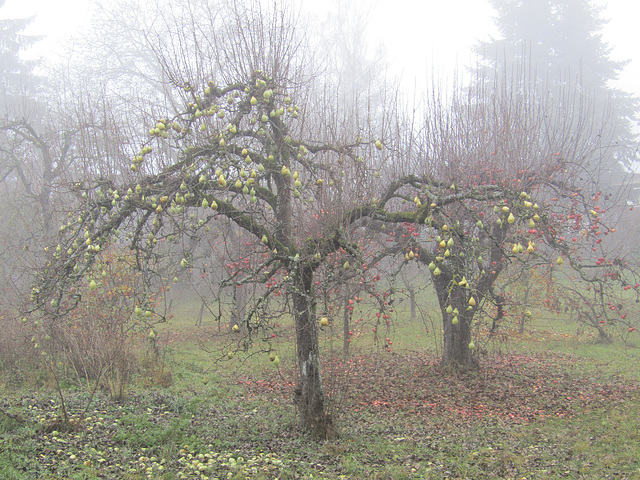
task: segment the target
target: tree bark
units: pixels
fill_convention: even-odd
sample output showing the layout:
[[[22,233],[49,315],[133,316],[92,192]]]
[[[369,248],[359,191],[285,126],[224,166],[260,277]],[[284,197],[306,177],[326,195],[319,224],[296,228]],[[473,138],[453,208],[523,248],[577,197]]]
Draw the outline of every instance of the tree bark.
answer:
[[[293,301],[296,331],[297,356],[299,369],[299,381],[296,391],[296,401],[300,416],[300,425],[302,429],[311,431],[323,437],[328,435],[330,421],[325,412],[324,397],[322,384],[317,325],[315,315],[315,305],[313,294],[313,269],[308,265],[299,265],[294,272],[295,288],[293,295]]]
[[[232,329],[234,325],[238,325],[240,331],[245,332],[247,331],[246,318],[246,309],[247,301],[246,286],[235,287],[233,294],[234,298],[234,303],[232,311],[231,322],[229,328]]]
[[[471,322],[473,318],[473,310],[467,311],[468,304],[467,291],[463,288],[454,288],[449,294],[450,281],[442,275],[435,278],[435,287],[442,314],[443,324],[443,346],[442,365],[466,369],[473,369],[477,367],[477,362],[469,345],[471,341]],[[452,321],[454,314],[445,312],[449,305],[458,310],[457,318],[459,324],[453,325]]]

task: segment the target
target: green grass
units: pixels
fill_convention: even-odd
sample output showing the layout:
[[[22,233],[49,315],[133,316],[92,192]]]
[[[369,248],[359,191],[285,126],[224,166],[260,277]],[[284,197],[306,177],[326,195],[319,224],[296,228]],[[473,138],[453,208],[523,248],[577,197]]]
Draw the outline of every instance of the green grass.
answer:
[[[342,359],[342,326],[337,323],[320,331],[327,402],[338,432],[337,438],[321,442],[298,431],[292,388],[295,377],[295,358],[290,321],[283,318],[281,331],[271,343],[282,361],[276,370],[265,353],[227,359],[223,354],[230,338],[219,338],[210,355],[199,348],[197,330],[188,306],[167,325],[158,327],[159,337],[172,339],[163,358],[174,382],[164,388],[139,375],[122,403],[113,402],[100,391],[83,419],[71,432],[58,428],[59,405],[50,391],[11,386],[2,390],[5,414],[0,412],[0,479],[75,478],[169,479],[190,478],[352,478],[357,479],[480,478],[640,478],[640,380],[638,368],[640,352],[617,345],[602,345],[575,335],[577,327],[566,318],[535,320],[532,334],[482,341],[488,352],[478,373],[443,373],[437,366],[440,337],[439,319],[410,321],[408,305],[401,304],[390,325],[373,323],[375,312],[364,305],[354,315],[365,319],[352,327],[351,357]],[[87,391],[66,391],[71,413],[77,417],[87,403]],[[372,327],[377,326],[379,343],[374,342]],[[392,339],[391,353],[386,351],[386,337]],[[265,343],[257,338],[255,350],[261,350]]]

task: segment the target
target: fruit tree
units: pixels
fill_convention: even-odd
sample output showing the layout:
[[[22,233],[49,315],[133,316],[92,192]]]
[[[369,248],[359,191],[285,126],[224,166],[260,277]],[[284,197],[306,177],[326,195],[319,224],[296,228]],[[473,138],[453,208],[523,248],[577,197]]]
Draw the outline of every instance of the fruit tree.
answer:
[[[138,266],[151,281],[154,272],[159,272],[162,259],[180,254],[174,263],[187,270],[193,263],[190,246],[220,219],[227,219],[253,237],[256,251],[262,254],[262,263],[247,267],[239,282],[258,281],[266,286],[261,295],[247,310],[242,327],[234,327],[233,331],[256,335],[265,328],[260,308],[274,292],[286,294],[295,322],[299,380],[296,393],[302,427],[321,431],[326,427],[317,332],[316,304],[314,294],[314,272],[330,254],[339,251],[347,255],[356,248],[341,228],[343,216],[332,217],[324,222],[315,222],[313,212],[322,208],[324,200],[341,190],[342,177],[332,166],[336,157],[346,164],[362,164],[361,153],[376,151],[375,143],[358,140],[346,145],[307,142],[295,137],[299,108],[288,95],[287,85],[279,83],[260,72],[255,72],[249,79],[220,87],[211,82],[199,89],[185,87],[192,97],[185,111],[171,119],[160,119],[149,132],[150,139],[130,163],[135,178],[131,182],[85,181],[75,186],[79,199],[79,208],[59,230],[59,243],[33,291],[33,299],[48,315],[61,316],[79,302],[73,285],[82,281],[91,288],[98,283],[92,276],[92,266],[108,245],[128,245],[134,252]]]
[[[586,302],[582,296],[590,288],[600,293],[597,303],[605,308],[614,301],[606,292],[633,284],[622,252],[606,252],[602,237],[616,231],[611,225],[622,202],[614,195],[601,195],[600,174],[611,131],[606,123],[595,116],[586,100],[562,102],[527,85],[506,84],[501,90],[458,92],[446,103],[436,94],[429,103],[422,141],[416,142],[411,175],[397,177],[380,197],[379,202],[353,214],[373,217],[387,224],[400,224],[392,231],[403,230],[405,261],[419,261],[429,266],[442,316],[444,340],[442,363],[470,368],[476,364],[472,327],[487,316],[498,320],[507,315],[503,294],[496,282],[507,268],[532,269],[537,266],[566,270],[563,292],[574,310]],[[563,95],[574,100],[581,96],[567,88]],[[581,318],[599,318],[595,312],[581,311]]]

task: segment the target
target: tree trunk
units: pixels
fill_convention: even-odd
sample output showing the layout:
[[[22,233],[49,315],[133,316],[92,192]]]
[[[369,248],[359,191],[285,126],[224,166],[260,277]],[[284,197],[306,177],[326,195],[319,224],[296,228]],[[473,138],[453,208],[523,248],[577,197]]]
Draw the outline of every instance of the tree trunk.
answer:
[[[294,271],[295,284],[296,288],[293,297],[294,314],[295,318],[297,354],[300,378],[296,391],[296,401],[299,411],[301,428],[318,434],[324,438],[328,435],[330,421],[325,413],[324,396],[322,385],[317,326],[315,315],[315,304],[313,298],[313,269],[307,265],[301,265]]]
[[[416,320],[416,308],[415,289],[412,287],[408,287],[408,289],[410,300],[410,317],[412,322]]]
[[[198,327],[202,326],[203,317],[204,313],[205,305],[205,301],[203,300],[202,299],[201,306],[198,317],[196,321],[196,326]]]
[[[599,339],[601,343],[606,344],[608,345],[613,343],[613,341],[610,335],[599,325],[597,325],[597,329],[599,334]]]
[[[443,320],[443,348],[442,365],[466,369],[473,369],[477,367],[477,363],[470,346],[471,340],[471,322],[473,318],[473,310],[467,311],[468,303],[467,290],[463,288],[455,288],[449,293],[448,287],[450,283],[447,278],[436,277],[434,282]],[[457,318],[459,324],[453,325],[453,313],[449,314],[445,311],[449,305],[458,310]]]
[[[529,275],[524,275],[521,281],[523,282],[523,286],[525,290],[524,297],[522,303],[525,307],[525,310],[528,305],[530,292],[532,287],[531,278]],[[519,334],[522,335],[524,334],[525,324],[528,319],[526,313],[523,313],[520,320],[519,329]]]
[[[343,356],[347,357],[349,355],[350,337],[349,333],[350,329],[350,312],[348,308],[349,306],[349,300],[350,296],[349,289],[347,288],[344,299],[343,320]]]

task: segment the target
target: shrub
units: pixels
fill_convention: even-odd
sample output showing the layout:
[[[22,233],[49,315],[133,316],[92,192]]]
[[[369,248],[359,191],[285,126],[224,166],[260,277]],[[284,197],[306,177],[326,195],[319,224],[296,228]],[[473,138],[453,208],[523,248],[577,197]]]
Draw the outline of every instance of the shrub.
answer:
[[[102,254],[99,261],[94,264],[86,286],[74,287],[73,294],[81,297],[77,307],[63,317],[45,316],[43,328],[38,333],[48,366],[55,366],[58,375],[79,385],[88,385],[93,382],[107,388],[113,399],[122,399],[126,393],[126,388],[137,368],[138,359],[136,353],[153,325],[163,319],[153,311],[159,299],[156,295],[149,295],[140,273],[135,270],[135,258],[117,249],[113,249]]]

